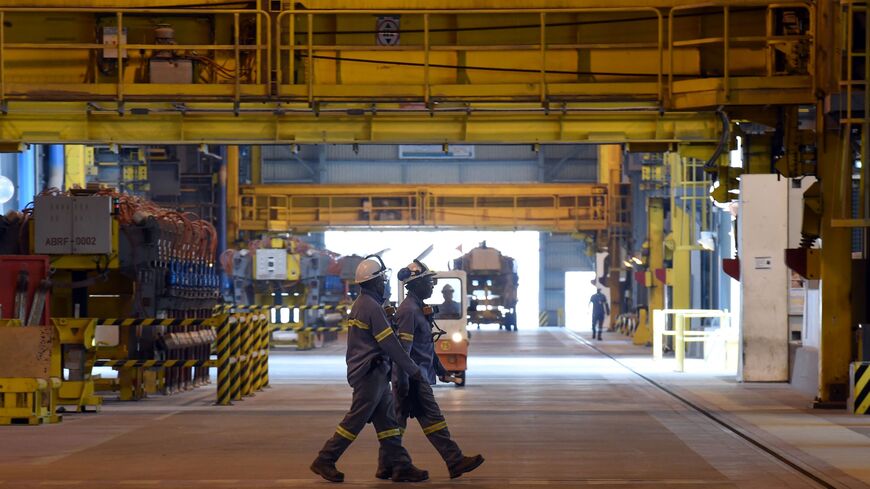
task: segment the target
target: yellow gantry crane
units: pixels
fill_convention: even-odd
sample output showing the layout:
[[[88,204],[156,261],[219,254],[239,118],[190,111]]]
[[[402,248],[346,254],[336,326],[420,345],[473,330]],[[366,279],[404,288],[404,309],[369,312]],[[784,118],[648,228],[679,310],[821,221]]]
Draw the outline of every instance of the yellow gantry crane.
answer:
[[[238,216],[229,232],[252,226],[313,226],[314,216],[298,214],[303,199],[328,199],[327,218],[369,226],[379,210],[372,191],[244,188],[238,201],[237,145],[325,143],[578,143],[627,145],[631,151],[671,151],[703,162],[720,200],[727,200],[739,173],[727,163],[731,129],[735,121],[782,127],[786,151],[777,170],[789,178],[815,172],[821,179],[821,274],[823,282],[820,400],[827,400],[846,381],[850,334],[851,230],[870,224],[867,187],[869,164],[858,175],[857,213],[852,209],[852,160],[867,161],[868,47],[855,45],[861,21],[866,24],[866,0],[771,2],[732,0],[712,4],[688,0],[610,1],[457,0],[353,2],[333,0],[239,2],[237,9],[210,2],[93,2],[4,2],[0,9],[0,144],[13,151],[23,143],[108,144],[228,144],[229,216]],[[469,195],[447,195],[445,188],[399,188],[400,225],[475,222],[481,212],[496,212],[474,203],[470,215],[460,216],[449,202]],[[518,200],[497,208],[512,225],[531,226],[526,217],[598,224],[593,205],[523,207]],[[755,137],[745,172],[770,172],[770,143]],[[815,120],[806,125],[798,116],[798,106],[815,108]],[[532,187],[516,199],[563,194]],[[660,221],[662,200],[650,201],[650,220]],[[590,188],[577,186],[564,195],[585,199]],[[660,225],[650,225],[650,240],[663,239]],[[336,196],[352,199],[349,204],[336,204]],[[802,150],[814,146],[810,159]]]

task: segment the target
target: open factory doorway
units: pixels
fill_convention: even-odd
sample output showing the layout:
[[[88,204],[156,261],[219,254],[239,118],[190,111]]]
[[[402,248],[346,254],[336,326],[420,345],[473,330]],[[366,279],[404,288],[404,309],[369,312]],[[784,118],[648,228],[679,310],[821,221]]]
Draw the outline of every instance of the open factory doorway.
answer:
[[[325,236],[325,248],[343,255],[355,254],[364,255],[387,249],[382,256],[387,266],[393,270],[391,300],[398,300],[395,274],[432,244],[433,250],[423,261],[434,270],[446,271],[455,260],[485,242],[487,247],[495,249],[515,260],[518,278],[516,314],[518,328],[537,328],[539,308],[540,241],[538,232],[534,231],[326,231]],[[497,325],[482,325],[480,329],[498,329]],[[476,324],[468,327],[476,329]]]
[[[596,272],[592,271],[570,271],[565,273],[565,314],[566,326],[570,329],[576,331],[591,332],[592,318],[592,314],[591,305],[589,301],[591,297],[596,291],[596,287],[593,282],[596,280]]]

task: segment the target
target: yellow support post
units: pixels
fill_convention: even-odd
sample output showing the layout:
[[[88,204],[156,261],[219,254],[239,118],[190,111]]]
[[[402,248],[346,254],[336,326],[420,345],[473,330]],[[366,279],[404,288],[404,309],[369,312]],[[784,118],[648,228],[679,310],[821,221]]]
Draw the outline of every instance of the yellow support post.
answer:
[[[675,191],[681,187],[683,174],[683,159],[679,153],[669,153],[668,157],[671,168],[671,231],[674,241],[673,261],[672,267],[668,272],[668,283],[672,286],[673,298],[673,303],[668,306],[672,309],[691,309],[691,262],[692,234],[693,224],[690,219],[692,216],[686,212],[686,207],[677,200]]]
[[[819,385],[818,402],[824,403],[845,401],[848,395],[849,365],[851,359],[852,317],[852,307],[850,301],[852,274],[851,247],[851,228],[832,226],[838,206],[847,201],[848,196],[842,194],[840,183],[846,176],[840,161],[840,152],[849,150],[840,146],[840,139],[836,133],[824,132],[819,141],[819,175],[822,185],[822,218],[821,231],[822,247],[820,260],[822,288],[821,298],[822,306]]]
[[[599,163],[599,183],[607,186],[607,190],[609,198],[608,205],[609,221],[611,225],[608,230],[609,236],[608,250],[611,264],[608,280],[610,300],[610,323],[607,330],[611,331],[615,328],[616,319],[621,313],[621,290],[619,276],[623,261],[621,227],[617,225],[618,214],[621,203],[618,198],[619,188],[622,178],[622,145],[600,145],[598,149]]]
[[[227,226],[227,245],[231,247],[238,237],[239,225],[239,210],[238,206],[239,184],[239,147],[236,145],[228,145],[226,151],[227,160],[226,165],[226,192],[227,200],[226,204],[227,210],[226,216]]]
[[[252,145],[250,149],[251,167],[251,184],[257,185],[262,183],[262,149],[260,145]]]
[[[650,197],[647,201],[648,231],[648,244],[649,248],[647,285],[648,291],[648,310],[644,320],[640,321],[633,339],[634,344],[646,344],[652,336],[652,328],[650,322],[654,311],[664,309],[664,298],[665,284],[658,284],[655,271],[664,268],[664,198]]]
[[[64,150],[65,165],[64,170],[64,185],[65,189],[78,188],[84,188],[86,184],[86,167],[92,163],[93,157],[93,148],[82,145],[65,145]]]

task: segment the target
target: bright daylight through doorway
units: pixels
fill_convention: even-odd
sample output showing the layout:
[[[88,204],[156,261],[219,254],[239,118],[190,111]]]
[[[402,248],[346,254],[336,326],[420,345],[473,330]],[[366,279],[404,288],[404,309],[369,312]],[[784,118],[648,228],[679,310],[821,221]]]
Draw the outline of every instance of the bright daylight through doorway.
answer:
[[[423,262],[435,270],[447,270],[452,261],[485,241],[488,247],[494,248],[516,260],[519,279],[517,312],[518,328],[538,327],[539,300],[538,293],[539,288],[540,252],[539,233],[534,231],[499,232],[457,231],[327,231],[325,235],[325,247],[335,253],[364,255],[388,249],[382,256],[387,266],[393,269],[393,281],[398,270],[409,263],[431,245],[435,247]],[[392,301],[397,299],[397,292],[394,286]]]

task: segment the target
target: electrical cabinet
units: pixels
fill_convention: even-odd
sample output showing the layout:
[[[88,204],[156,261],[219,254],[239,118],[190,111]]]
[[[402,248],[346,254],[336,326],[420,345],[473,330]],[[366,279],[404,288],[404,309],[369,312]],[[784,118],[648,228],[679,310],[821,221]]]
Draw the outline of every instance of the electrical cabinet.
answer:
[[[59,255],[82,254],[110,254],[112,250],[112,198],[101,196],[73,197],[66,196],[41,196],[34,200],[34,250],[36,254]]]

